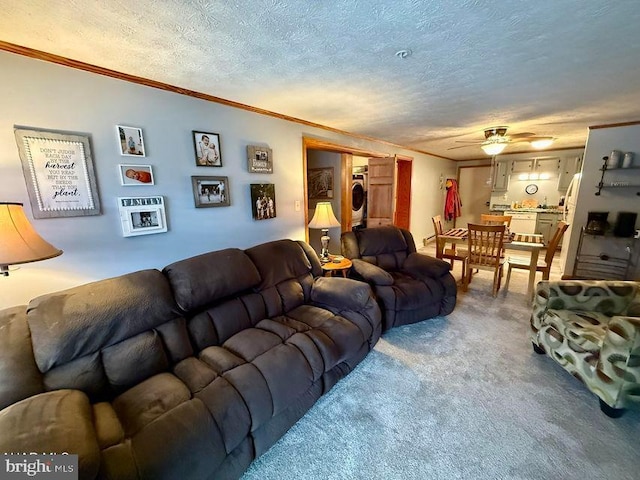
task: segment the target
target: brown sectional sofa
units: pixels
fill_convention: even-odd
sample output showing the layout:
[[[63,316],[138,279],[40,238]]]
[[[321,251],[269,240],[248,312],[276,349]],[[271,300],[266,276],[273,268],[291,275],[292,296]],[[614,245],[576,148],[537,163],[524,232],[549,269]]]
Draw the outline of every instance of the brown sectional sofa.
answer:
[[[0,311],[0,452],[66,452],[79,454],[80,478],[123,479],[191,479],[236,478],[310,408],[318,398],[352,370],[369,352],[381,334],[381,313],[368,284],[349,279],[321,277],[322,269],[314,252],[303,242],[280,240],[244,250],[225,249],[177,262],[162,270],[144,270],[36,298],[27,306]]]

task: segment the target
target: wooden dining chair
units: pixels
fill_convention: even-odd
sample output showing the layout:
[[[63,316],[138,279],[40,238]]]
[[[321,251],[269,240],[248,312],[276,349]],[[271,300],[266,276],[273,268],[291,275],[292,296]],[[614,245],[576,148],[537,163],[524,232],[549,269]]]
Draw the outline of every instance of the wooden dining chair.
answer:
[[[550,271],[553,259],[563,236],[568,227],[567,223],[561,221],[558,224],[557,229],[549,243],[544,258],[539,260],[536,266],[536,272],[542,272],[543,275],[542,280],[548,280],[550,275]],[[514,256],[509,256],[507,260],[508,264],[508,269],[505,284],[505,289],[508,289],[510,278],[512,268],[530,270],[530,266],[531,258]]]
[[[455,260],[462,262],[462,279],[463,285],[465,284],[466,274],[466,264],[468,256],[468,252],[464,249],[456,248],[456,245],[452,243],[449,247],[446,246],[446,242],[442,241],[440,237],[444,232],[441,216],[437,215],[432,218],[436,240],[436,257],[445,260],[449,260],[453,271]]]
[[[484,224],[495,225],[504,224],[509,228],[511,224],[512,216],[508,215],[481,214],[481,223]]]
[[[468,224],[468,257],[466,269],[466,273],[465,292],[467,285],[471,282],[473,269],[494,271],[492,294],[495,298],[500,287],[505,259],[501,254],[506,227],[504,224],[496,225]]]

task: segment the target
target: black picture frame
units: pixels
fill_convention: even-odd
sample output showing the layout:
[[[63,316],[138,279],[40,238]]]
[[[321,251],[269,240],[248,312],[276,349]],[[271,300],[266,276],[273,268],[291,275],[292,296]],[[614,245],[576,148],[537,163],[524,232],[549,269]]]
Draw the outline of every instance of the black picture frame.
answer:
[[[220,135],[212,132],[194,131],[192,133],[194,146],[195,162],[196,166],[203,167],[222,167],[222,160]]]

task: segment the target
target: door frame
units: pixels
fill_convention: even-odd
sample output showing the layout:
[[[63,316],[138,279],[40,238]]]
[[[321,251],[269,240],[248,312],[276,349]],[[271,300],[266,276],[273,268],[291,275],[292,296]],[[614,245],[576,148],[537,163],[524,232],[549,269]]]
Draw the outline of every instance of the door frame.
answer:
[[[309,243],[309,231],[308,227],[309,219],[308,208],[309,210],[307,175],[308,164],[307,159],[307,149],[336,152],[341,154],[341,180],[340,184],[341,206],[341,231],[343,232],[351,230],[351,214],[352,210],[351,199],[351,186],[352,181],[351,177],[348,173],[352,167],[352,155],[367,157],[392,157],[393,155],[382,152],[343,145],[315,138],[303,136],[302,141],[303,198],[304,212],[305,242]],[[410,159],[410,157],[401,157],[404,159]]]

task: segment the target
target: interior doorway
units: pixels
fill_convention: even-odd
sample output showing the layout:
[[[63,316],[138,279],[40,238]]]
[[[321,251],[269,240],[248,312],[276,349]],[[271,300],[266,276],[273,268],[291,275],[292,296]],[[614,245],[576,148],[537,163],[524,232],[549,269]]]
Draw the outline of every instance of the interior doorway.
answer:
[[[327,152],[334,152],[340,154],[340,168],[334,169],[336,177],[339,169],[340,178],[334,182],[335,195],[340,197],[340,208],[333,210],[341,224],[340,232],[349,231],[353,228],[353,161],[353,156],[372,158],[390,158],[386,153],[346,146],[303,136],[304,205],[305,219],[305,240],[310,243],[310,233],[307,226],[314,211],[310,209],[309,188],[307,181],[307,175],[309,167],[308,156],[310,150],[317,150]],[[395,182],[393,204],[394,210],[400,208],[400,213],[397,218],[393,217],[393,224],[397,221],[401,223],[402,228],[408,228],[410,223],[411,179],[411,164],[413,159],[409,157],[397,157],[391,157],[396,165],[396,170],[400,171]]]

